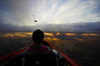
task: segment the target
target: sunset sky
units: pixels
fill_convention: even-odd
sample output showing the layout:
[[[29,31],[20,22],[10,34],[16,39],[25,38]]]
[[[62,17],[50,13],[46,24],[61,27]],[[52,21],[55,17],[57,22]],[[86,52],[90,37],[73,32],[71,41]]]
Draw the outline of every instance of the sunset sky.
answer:
[[[100,22],[100,0],[0,0],[0,24],[7,25],[7,24],[15,26],[31,26],[47,24],[62,24],[73,23],[90,22],[88,23],[93,22],[91,23],[96,22]],[[33,15],[34,13],[35,17],[38,21],[36,24],[34,21]]]

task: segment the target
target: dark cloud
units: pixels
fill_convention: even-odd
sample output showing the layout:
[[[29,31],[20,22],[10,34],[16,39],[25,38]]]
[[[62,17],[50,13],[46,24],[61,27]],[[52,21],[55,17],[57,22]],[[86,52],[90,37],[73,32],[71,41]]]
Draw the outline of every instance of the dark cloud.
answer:
[[[71,23],[67,24],[62,24],[56,25],[58,24],[53,25],[49,24],[45,26],[49,26],[45,28],[44,29],[44,30],[54,32],[100,32],[100,22],[91,22],[93,23],[89,22],[85,23],[87,22],[83,23],[85,22],[81,23],[77,23],[69,24]]]
[[[21,31],[19,32],[26,31],[33,31],[32,27],[22,26],[13,25],[9,24],[5,24],[3,21],[5,20],[0,20],[0,30],[1,32],[6,31],[10,32],[11,31],[15,31],[16,32]]]
[[[44,25],[46,24],[32,26],[20,26],[3,23],[6,21],[2,19],[0,19],[0,31],[17,31],[15,32],[20,31],[34,31],[36,29],[40,29],[46,32],[100,32],[100,22],[92,22],[92,23],[90,22],[84,23],[85,22],[81,23],[77,23],[69,24],[71,23],[67,24],[50,24]]]

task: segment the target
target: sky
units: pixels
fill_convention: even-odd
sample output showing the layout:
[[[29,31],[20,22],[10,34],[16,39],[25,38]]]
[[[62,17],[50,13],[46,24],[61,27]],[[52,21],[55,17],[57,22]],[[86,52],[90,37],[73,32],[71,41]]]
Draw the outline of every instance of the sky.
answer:
[[[40,25],[57,24],[67,24],[71,23],[69,24],[78,23],[91,23],[100,22],[100,0],[0,0],[0,24],[5,26],[6,27],[7,25],[18,26],[33,26]],[[34,21],[33,14],[38,22],[36,24]]]

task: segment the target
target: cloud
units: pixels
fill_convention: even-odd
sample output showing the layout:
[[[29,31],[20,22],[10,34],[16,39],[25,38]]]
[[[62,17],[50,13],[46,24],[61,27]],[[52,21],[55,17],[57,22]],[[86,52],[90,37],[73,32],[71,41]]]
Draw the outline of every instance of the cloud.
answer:
[[[0,15],[2,15],[2,19],[3,18],[5,19],[5,23],[8,24],[16,25],[21,26],[31,26],[35,25],[34,26],[38,24],[63,24],[72,23],[89,22],[96,22],[100,21],[100,1],[98,0],[48,0],[50,1],[46,0],[16,0],[18,1],[14,0],[5,0],[7,1],[1,0],[0,3],[1,3],[0,12],[1,12]],[[36,18],[38,21],[38,23],[34,23],[34,19],[32,15],[34,14]]]
[[[39,6],[38,4],[37,10],[39,11],[37,11],[40,16],[37,17],[41,20],[39,21],[42,21],[46,23],[61,23],[59,24],[66,22],[64,23],[69,22],[96,22],[100,20],[100,18],[99,20],[100,16],[97,15],[99,14],[94,11],[97,10],[97,6],[98,8],[97,3],[95,0],[91,0],[90,2],[90,0],[84,1],[83,2],[79,0],[68,0],[64,2],[66,3],[59,4],[61,3],[61,0],[58,1],[54,0],[54,2],[52,1],[51,5],[52,3],[51,7],[49,6],[48,8],[48,6],[50,3],[50,1],[48,5],[46,4],[48,3],[47,0],[44,0],[43,3],[40,3],[41,1],[38,2]],[[60,7],[59,5],[60,4]],[[40,17],[42,18],[39,18]],[[48,22],[45,22],[46,21]]]
[[[32,20],[34,19],[32,18],[32,12],[31,11],[33,11],[29,7],[31,6],[30,4],[32,4],[30,1],[27,1],[27,0],[18,0],[17,2],[16,0],[7,0],[7,1],[3,1],[3,2],[1,1],[0,2],[2,2],[2,6],[5,6],[3,9],[2,8],[0,10],[2,10],[2,13],[0,13],[2,16],[6,21],[5,23],[7,23],[7,24],[19,25],[19,26],[26,25],[26,26],[29,26],[30,25],[31,26],[31,24],[35,25],[33,23]],[[29,23],[29,22],[31,22]],[[30,24],[30,23],[32,23]],[[31,13],[30,13],[31,12]],[[32,18],[32,19],[31,18]]]
[[[15,32],[19,31],[23,32],[24,31],[33,31],[35,29],[31,26],[21,26],[9,24],[3,23],[6,21],[2,18],[0,18],[0,32],[4,31],[2,32],[6,31],[10,32],[11,31],[15,31]]]

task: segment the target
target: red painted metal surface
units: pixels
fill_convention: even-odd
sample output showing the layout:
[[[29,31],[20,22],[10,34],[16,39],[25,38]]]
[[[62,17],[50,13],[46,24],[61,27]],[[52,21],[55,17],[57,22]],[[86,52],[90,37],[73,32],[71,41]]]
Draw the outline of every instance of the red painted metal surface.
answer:
[[[23,49],[22,49],[13,53],[7,55],[0,58],[0,64],[1,64],[13,57],[23,52],[27,49],[30,47],[28,47]]]

